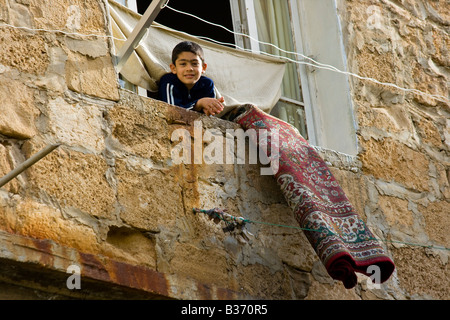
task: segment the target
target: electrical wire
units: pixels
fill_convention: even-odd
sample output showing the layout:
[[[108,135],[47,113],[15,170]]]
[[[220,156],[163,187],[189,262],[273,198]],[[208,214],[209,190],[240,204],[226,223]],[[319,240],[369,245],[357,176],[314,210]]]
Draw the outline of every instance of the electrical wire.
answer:
[[[450,104],[450,100],[444,96],[431,94],[417,89],[404,88],[392,83],[380,81],[374,78],[363,76],[350,72],[341,70],[331,65],[322,63],[301,53],[289,51],[283,49],[271,43],[258,40],[246,34],[233,31],[219,24],[214,23],[189,13],[176,9],[175,9],[168,5],[169,1],[163,6],[175,12],[189,16],[199,20],[210,25],[221,28],[235,35],[245,37],[264,45],[270,46],[282,52],[303,58],[304,60],[293,59],[283,56],[270,54],[265,52],[260,52],[260,54],[284,60],[288,62],[305,65],[315,68],[326,70],[342,74],[386,86],[392,87],[401,91],[408,92],[424,96],[430,97],[444,103]],[[113,37],[112,35],[87,34],[83,34],[76,32],[71,32],[60,30],[53,30],[41,28],[32,28],[21,26],[15,26],[4,22],[0,27],[9,27],[17,29],[21,29],[33,32],[37,31],[55,33],[59,33],[71,36],[106,38],[110,38],[119,41],[126,41],[126,40]],[[206,37],[193,35],[177,30],[180,33],[202,39],[222,45],[226,45],[235,47],[240,50],[252,52],[251,50],[240,47],[233,43],[228,43],[222,42]],[[174,30],[163,26],[152,25],[162,29]]]
[[[261,221],[257,221],[246,219],[241,217],[237,218],[231,215],[229,215],[230,218],[238,221],[250,224],[258,224],[265,225],[273,227],[277,227],[286,228],[305,231],[312,232],[323,232],[323,230],[313,229],[296,226],[272,223]],[[392,240],[377,238],[372,239],[377,240],[382,242],[391,243],[401,244],[405,245],[423,247],[423,248],[450,251],[450,248],[444,247],[445,246],[428,245],[416,243],[400,241],[396,240]],[[199,212],[210,215],[212,210],[206,210],[202,209],[194,208],[194,212]],[[217,218],[224,221],[226,221],[219,216],[217,214]]]
[[[174,11],[191,16],[204,22],[224,29],[234,34],[247,37],[262,44],[271,46],[285,53],[300,56],[312,62],[310,63],[303,61],[295,60],[285,57],[264,53],[262,54],[290,61],[291,62],[308,65],[318,68],[332,71],[356,77],[360,79],[372,81],[380,84],[394,87],[401,90],[423,95],[429,96],[437,100],[444,102],[450,102],[445,97],[438,95],[434,95],[415,89],[411,89],[403,88],[391,83],[381,82],[373,78],[365,77],[349,72],[343,71],[333,66],[321,63],[300,53],[287,51],[276,46],[270,43],[260,41],[245,34],[232,31],[223,26],[205,20],[189,13],[174,9],[167,5],[169,1],[165,4],[164,8],[168,8]],[[126,40],[116,38],[110,35],[88,34],[83,34],[76,32],[70,32],[56,29],[32,28],[21,26],[16,26],[5,23],[1,23],[0,27],[10,27],[16,29],[21,29],[34,32],[36,31],[54,33],[59,33],[71,36],[105,38],[109,38],[120,41],[126,41]],[[450,251],[450,248],[432,245],[427,245],[391,240],[378,239],[381,241],[386,242],[403,244],[407,245],[418,246],[431,249],[446,250]],[[260,224],[309,231],[317,231],[298,227],[271,223],[258,221],[254,221],[246,219],[244,222],[256,224]],[[210,41],[225,45],[237,46],[235,44],[219,42],[213,39],[198,36],[194,36],[198,38],[204,38]],[[159,28],[163,28],[171,29],[161,25]],[[249,51],[246,49],[237,47],[241,50]],[[181,31],[177,31],[191,36],[193,36]]]
[[[322,63],[301,53],[297,52],[288,51],[268,42],[261,41],[249,35],[231,30],[219,24],[214,23],[199,17],[193,14],[182,11],[171,7],[167,4],[165,7],[180,14],[186,15],[213,26],[218,27],[234,35],[245,37],[260,44],[270,46],[282,52],[296,56],[299,56],[304,59],[310,61],[310,63],[306,62],[307,61],[296,60],[286,57],[278,55],[274,55],[263,52],[259,52],[262,54],[299,64],[303,64],[317,68],[327,70],[354,77],[359,79],[373,82],[382,85],[392,87],[401,91],[414,93],[420,95],[427,96],[445,103],[450,103],[450,100],[444,96],[427,93],[417,89],[404,88],[392,83],[379,81],[379,80],[369,77],[362,76],[351,72],[341,70],[331,65]],[[196,37],[224,45],[236,46],[239,50],[252,51],[250,50],[241,48],[232,43],[223,43],[210,38],[199,36]]]

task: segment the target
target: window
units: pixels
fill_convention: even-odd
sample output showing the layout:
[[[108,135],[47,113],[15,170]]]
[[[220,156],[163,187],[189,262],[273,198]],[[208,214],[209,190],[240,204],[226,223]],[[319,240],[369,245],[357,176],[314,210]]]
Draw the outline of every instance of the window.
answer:
[[[197,0],[193,1],[179,0],[170,0],[168,4],[171,8],[200,17],[206,20],[233,30],[235,35],[220,28],[208,25],[190,16],[168,9],[161,10],[155,21],[172,28],[198,36],[210,38],[222,43],[257,52],[286,57],[295,60],[305,60],[297,55],[285,52],[297,52],[345,71],[346,61],[341,24],[335,1],[299,0]],[[356,122],[355,122],[348,77],[344,74],[305,65],[301,63],[290,62],[287,66],[282,86],[282,97],[270,113],[297,127],[310,144],[352,155],[357,154]],[[142,14],[146,11],[152,0],[121,0],[120,2]],[[242,36],[238,33],[246,34],[252,38]],[[270,43],[275,46],[262,43]]]
[[[234,15],[243,20],[237,24],[241,26],[241,30],[247,30],[251,38],[251,41],[238,40],[246,47],[256,52],[262,52],[277,56],[286,57],[293,60],[297,59],[296,55],[286,52],[297,52],[295,45],[294,29],[292,28],[291,1],[267,0],[235,0],[231,2],[235,12],[239,11],[239,15]],[[271,114],[295,126],[305,138],[308,138],[302,90],[301,87],[300,74],[297,63],[287,63],[285,74],[282,85],[282,97],[273,109]],[[244,18],[242,12],[247,13]]]
[[[192,17],[178,13],[169,9],[163,9],[156,18],[155,21],[165,26],[197,36],[210,38],[223,43],[234,43],[234,35],[226,30],[207,25]],[[223,26],[233,31],[233,22],[231,14],[231,9],[229,0],[190,0],[171,0],[167,3],[171,8],[195,15],[209,21]],[[138,13],[143,14],[151,2],[151,0],[139,0],[138,5]]]
[[[263,45],[259,42],[269,42],[286,51],[301,53],[305,56],[313,58],[323,64],[327,64],[343,71],[347,70],[342,28],[336,1],[328,0],[230,0],[235,24],[234,30],[251,36],[253,40],[237,39],[236,43],[256,51],[261,51],[297,60],[306,60],[278,50],[271,46]],[[287,68],[282,90],[282,97],[271,113],[294,125],[311,144],[355,156],[358,150],[355,121],[348,76],[344,74],[299,63],[290,63]]]
[[[254,38],[264,42],[271,43],[287,51],[296,51],[294,44],[289,5],[289,1],[269,0],[230,0],[217,1],[203,0],[190,1],[182,0],[170,0],[169,4],[172,8],[198,16],[213,23],[221,25],[236,32],[247,34]],[[157,22],[169,27],[194,35],[213,39],[221,43],[228,44],[258,52],[264,52],[268,54],[286,56],[295,60],[295,56],[287,54],[270,46],[261,44],[256,41],[252,41],[247,37],[234,35],[226,30],[207,25],[191,17],[169,10],[162,10],[156,19]],[[295,63],[288,63],[282,87],[282,97],[273,109],[272,114],[296,126],[305,138],[307,136],[304,106],[300,85],[299,72]],[[138,12],[143,15],[151,0],[138,2]]]

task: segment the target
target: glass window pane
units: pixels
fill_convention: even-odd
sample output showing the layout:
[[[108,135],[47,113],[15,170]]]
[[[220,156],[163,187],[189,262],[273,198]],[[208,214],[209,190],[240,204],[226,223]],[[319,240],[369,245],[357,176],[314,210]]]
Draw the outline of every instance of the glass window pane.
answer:
[[[259,41],[270,43],[286,51],[295,52],[292,29],[290,23],[290,18],[289,5],[288,1],[270,0],[254,0],[254,4],[257,23]],[[293,100],[302,101],[301,90],[297,70],[297,65],[294,63],[288,63],[286,67],[286,72],[283,80],[282,91],[282,95]],[[260,44],[260,50],[274,55],[287,57],[295,60],[296,56],[292,54],[288,54],[273,47],[275,46]]]
[[[274,116],[290,124],[299,130],[300,134],[306,139],[308,139],[307,133],[306,122],[306,118],[303,106],[286,101],[280,99],[273,109],[271,113]]]

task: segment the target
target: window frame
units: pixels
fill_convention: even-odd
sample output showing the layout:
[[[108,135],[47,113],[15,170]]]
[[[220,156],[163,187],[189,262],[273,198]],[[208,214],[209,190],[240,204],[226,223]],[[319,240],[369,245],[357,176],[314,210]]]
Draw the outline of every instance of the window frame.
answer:
[[[351,96],[351,87],[347,71],[347,60],[344,43],[344,36],[336,1],[298,0],[285,0],[289,3],[291,28],[293,35],[295,52],[303,54],[305,58],[299,58],[297,69],[303,102],[299,101],[298,106],[303,105],[306,122],[307,138],[310,144],[352,156],[358,155],[359,146],[357,134],[358,126]],[[237,47],[252,48],[255,52],[259,52],[256,18],[253,0],[229,0],[230,4]],[[304,64],[300,61],[308,63],[307,56],[311,58],[344,71],[336,73],[322,68]],[[123,3],[137,11],[136,0],[119,0]],[[135,92],[144,96],[148,96],[146,90],[138,87]],[[249,34],[255,40],[250,40],[238,33]],[[283,98],[284,103],[293,102]],[[253,13],[248,13],[253,7]]]
[[[310,144],[333,150],[353,156],[358,153],[357,122],[355,116],[351,94],[349,76],[343,73],[327,71],[305,64],[299,63],[297,67],[306,121],[307,138]],[[315,60],[328,64],[342,70],[347,70],[347,59],[344,46],[344,36],[336,2],[332,1],[302,0],[285,0],[289,2],[291,29],[293,34],[295,51]],[[243,18],[242,13],[254,9],[253,0],[230,0],[233,11],[241,10],[240,15],[233,14],[241,20],[234,24],[237,25],[253,38],[257,39],[257,32],[253,31],[252,24],[256,27],[256,19],[252,18],[253,14]],[[299,56],[300,61],[311,62]],[[317,21],[325,21],[326,23],[317,23]]]
[[[232,15],[234,22],[235,32],[247,34],[250,39],[241,35],[235,35],[236,42],[237,46],[249,49],[255,53],[261,53],[259,42],[255,8],[253,0],[230,0],[230,5],[232,9]],[[279,100],[297,108],[301,108],[302,112],[305,116],[304,120],[305,138],[313,144],[317,143],[315,132],[313,117],[311,110],[311,102],[309,92],[309,87],[306,75],[305,65],[297,64],[296,68],[297,74],[297,80],[300,85],[299,90],[303,100],[301,101],[283,96]],[[293,37],[294,47],[294,52],[303,52],[300,25],[300,19],[297,10],[297,0],[287,0],[288,4],[290,19],[290,26]]]

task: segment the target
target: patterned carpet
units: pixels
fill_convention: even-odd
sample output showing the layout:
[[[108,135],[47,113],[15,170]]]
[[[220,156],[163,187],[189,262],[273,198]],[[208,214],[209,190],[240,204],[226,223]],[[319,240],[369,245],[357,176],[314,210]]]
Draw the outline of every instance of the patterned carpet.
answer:
[[[355,211],[351,203],[323,160],[294,127],[281,120],[269,115],[253,105],[246,105],[240,108],[240,112],[234,120],[242,126],[244,130],[254,129],[258,132],[267,132],[267,141],[256,139],[259,147],[263,145],[270,160],[280,165],[273,165],[274,175],[282,191],[300,226],[320,259],[333,279],[342,281],[346,288],[353,288],[357,283],[356,271],[382,283],[389,279],[395,268],[393,263],[365,223]]]

